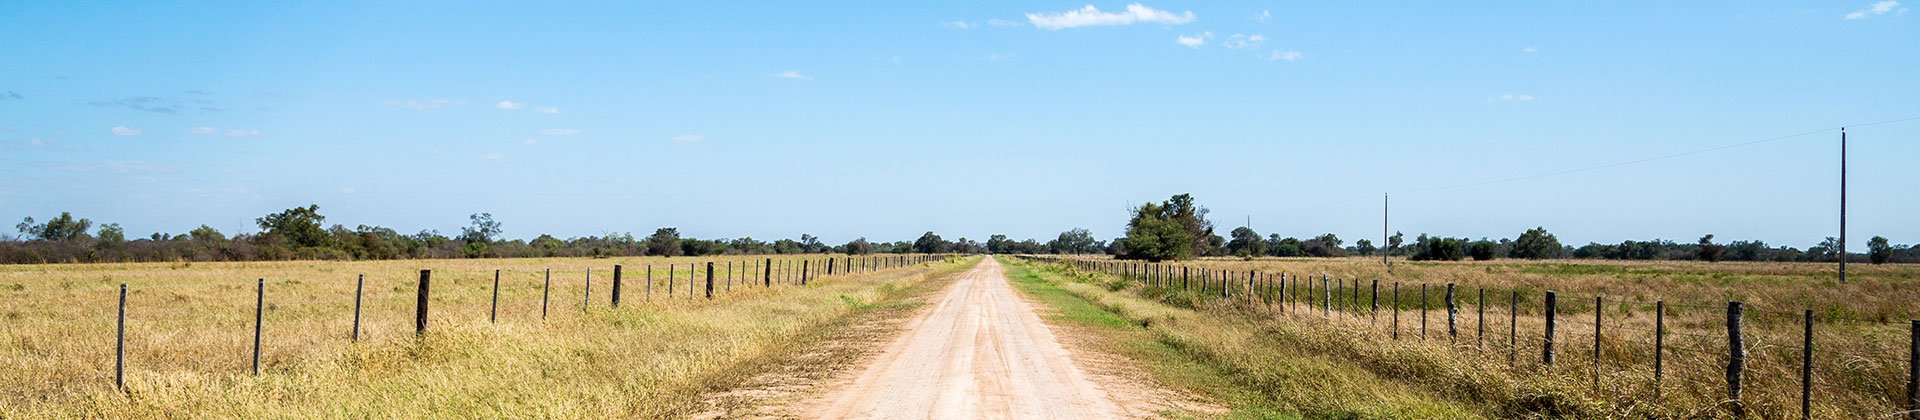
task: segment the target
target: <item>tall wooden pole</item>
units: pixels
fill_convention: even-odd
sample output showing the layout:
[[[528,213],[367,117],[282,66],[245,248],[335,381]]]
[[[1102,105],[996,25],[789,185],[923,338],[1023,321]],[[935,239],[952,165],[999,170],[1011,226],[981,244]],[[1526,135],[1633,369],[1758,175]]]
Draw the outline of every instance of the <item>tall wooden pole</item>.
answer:
[[[1839,262],[1839,284],[1846,284],[1847,245],[1846,214],[1846,186],[1847,182],[1846,169],[1846,134],[1843,126],[1841,130],[1840,207],[1840,226],[1838,250]]]

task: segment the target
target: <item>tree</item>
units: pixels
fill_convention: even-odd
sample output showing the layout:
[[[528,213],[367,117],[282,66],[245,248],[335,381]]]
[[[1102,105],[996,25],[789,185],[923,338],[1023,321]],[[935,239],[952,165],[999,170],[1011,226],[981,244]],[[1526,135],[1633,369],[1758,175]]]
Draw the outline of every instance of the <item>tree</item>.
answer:
[[[1343,241],[1335,235],[1331,233],[1327,233],[1303,242],[1299,245],[1307,255],[1317,257],[1340,257],[1345,256],[1345,250],[1340,247]]]
[[[223,243],[227,241],[227,237],[216,229],[204,224],[192,230],[188,234],[192,240],[207,243]]]
[[[1555,236],[1549,233],[1542,227],[1537,227],[1523,232],[1513,243],[1513,247],[1508,257],[1533,260],[1559,257],[1564,249]]]
[[[1708,234],[1699,239],[1698,244],[1698,258],[1705,261],[1712,262],[1719,262],[1727,247],[1713,243],[1714,235]]]
[[[1120,258],[1131,259],[1143,259],[1152,261],[1190,259],[1198,255],[1204,255],[1216,247],[1212,223],[1206,220],[1207,209],[1196,206],[1190,194],[1178,194],[1162,203],[1146,203],[1134,210],[1128,225],[1127,237]]]
[[[1410,259],[1417,261],[1434,260],[1457,261],[1465,258],[1465,241],[1453,238],[1431,237],[1421,233],[1416,239]]]
[[[1089,230],[1082,228],[1076,228],[1060,233],[1055,240],[1049,242],[1046,246],[1050,252],[1058,254],[1094,254],[1102,251],[1098,241],[1094,239]]]
[[[1839,242],[1837,238],[1833,237],[1827,237],[1819,244],[1806,250],[1807,255],[1816,261],[1827,262],[1834,262],[1840,257],[1839,252]]]
[[[1364,256],[1372,256],[1378,250],[1370,240],[1366,239],[1361,239],[1356,241],[1354,251],[1356,254]]]
[[[28,217],[15,227],[25,236],[32,236],[40,240],[53,241],[64,241],[88,238],[87,232],[92,225],[92,221],[84,218],[75,218],[68,212],[62,212],[61,215],[42,224],[35,224],[33,218]]]
[[[118,223],[109,223],[101,226],[98,232],[98,236],[103,245],[111,246],[119,244],[126,241],[123,228]]]
[[[1874,236],[1869,240],[1868,244],[1870,262],[1873,264],[1883,264],[1889,261],[1893,254],[1894,249],[1886,238],[1879,236]]]
[[[1472,242],[1468,247],[1468,252],[1472,259],[1476,261],[1485,261],[1494,259],[1495,253],[1496,243],[1485,239]]]
[[[1007,245],[1011,242],[1005,234],[992,234],[985,243],[988,253],[995,254],[1004,254],[1011,253]]]
[[[863,237],[861,237],[849,242],[842,247],[845,253],[849,255],[865,255],[873,252],[873,246]]]
[[[1234,255],[1242,257],[1251,257],[1265,255],[1266,251],[1266,243],[1257,233],[1248,227],[1238,227],[1231,232],[1232,238],[1226,245],[1229,252]]]
[[[952,248],[952,243],[946,241],[932,231],[927,231],[915,241],[912,248],[913,252],[927,254],[947,253]]]
[[[490,213],[470,214],[470,226],[463,228],[462,239],[470,242],[491,243],[502,233],[501,224],[493,219]]]
[[[298,247],[325,247],[331,238],[321,223],[326,219],[317,212],[318,205],[310,205],[306,207],[296,207],[256,219],[256,224],[264,231],[263,235],[283,237]]]
[[[666,256],[670,257],[683,255],[684,251],[680,242],[680,236],[676,228],[670,227],[662,227],[645,239],[647,254],[657,256]]]
[[[1404,237],[1403,233],[1397,231],[1387,239],[1387,246],[1385,251],[1389,255],[1398,255],[1404,243]]]

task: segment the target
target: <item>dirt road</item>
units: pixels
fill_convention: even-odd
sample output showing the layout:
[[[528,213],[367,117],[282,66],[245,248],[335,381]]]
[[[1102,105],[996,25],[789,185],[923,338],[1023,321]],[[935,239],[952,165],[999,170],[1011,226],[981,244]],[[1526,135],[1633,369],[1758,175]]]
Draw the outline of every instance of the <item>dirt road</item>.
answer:
[[[990,257],[965,274],[930,309],[908,323],[906,331],[853,379],[804,409],[806,418],[1044,418],[1065,419],[1139,417],[1144,413],[1130,413],[1085,375],[1034,311],[1009,284],[999,263]]]

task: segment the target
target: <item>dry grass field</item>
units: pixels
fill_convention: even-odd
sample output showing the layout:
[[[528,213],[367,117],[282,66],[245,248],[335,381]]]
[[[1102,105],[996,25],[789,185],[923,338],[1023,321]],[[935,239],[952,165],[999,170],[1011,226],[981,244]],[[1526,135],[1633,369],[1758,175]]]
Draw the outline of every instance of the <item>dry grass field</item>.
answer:
[[[1187,291],[1179,286],[1178,269],[1171,269],[1173,287],[1142,287],[1141,280],[1102,274],[1084,278],[1116,290],[1127,290],[1163,305],[1197,309],[1206,315],[1243,319],[1277,343],[1358,363],[1378,377],[1420,386],[1477,405],[1493,416],[1535,416],[1696,418],[1730,416],[1736,406],[1727,395],[1727,301],[1743,301],[1746,360],[1741,408],[1763,418],[1799,416],[1804,309],[1816,314],[1811,413],[1817,418],[1885,418],[1905,411],[1910,321],[1920,316],[1920,266],[1851,264],[1848,285],[1838,285],[1831,264],[1577,261],[1397,262],[1389,275],[1377,259],[1210,259],[1179,264],[1193,269]],[[1191,330],[1168,333],[1194,352],[1217,355],[1270,352],[1245,340],[1212,340]],[[1557,293],[1556,365],[1543,366],[1545,291]],[[1662,379],[1654,381],[1655,305],[1664,300],[1666,308]],[[1444,295],[1448,282],[1456,285],[1457,336],[1448,336]],[[1599,355],[1596,366],[1594,297],[1602,297]],[[1394,338],[1393,284],[1399,283],[1399,338]],[[1380,311],[1372,312],[1372,280],[1380,279]],[[1248,294],[1248,270],[1260,272],[1252,288],[1263,292]],[[1420,285],[1427,285],[1423,337]],[[1231,279],[1227,298],[1220,297],[1220,277]],[[1212,284],[1204,293],[1199,290],[1203,269]],[[1279,272],[1290,276],[1285,289],[1277,281]],[[1332,297],[1331,317],[1319,307]],[[1487,300],[1482,318],[1479,297],[1484,288]],[[1508,311],[1518,293],[1517,316]]]
[[[751,361],[790,347],[807,331],[891,298],[896,291],[935,276],[955,273],[975,259],[951,259],[868,273],[817,277],[806,287],[790,284],[779,269],[772,289],[760,285],[760,272],[743,266],[766,261],[760,256],[668,258],[421,260],[352,262],[161,263],[0,266],[0,373],[0,417],[259,417],[655,417],[696,411],[698,393],[752,375]],[[113,387],[117,287],[127,283],[126,389]],[[413,331],[416,283],[420,269],[433,269],[429,333],[417,338]],[[716,298],[689,297],[688,264],[716,261]],[[251,375],[256,279],[266,279],[260,376]],[[356,277],[366,274],[360,342],[350,342]],[[624,265],[622,307],[609,308],[613,265]],[[501,270],[496,322],[490,322],[495,269]],[[775,257],[798,269],[802,258],[822,262],[828,255]],[[544,291],[549,267],[552,289]],[[731,281],[725,267],[735,263]]]

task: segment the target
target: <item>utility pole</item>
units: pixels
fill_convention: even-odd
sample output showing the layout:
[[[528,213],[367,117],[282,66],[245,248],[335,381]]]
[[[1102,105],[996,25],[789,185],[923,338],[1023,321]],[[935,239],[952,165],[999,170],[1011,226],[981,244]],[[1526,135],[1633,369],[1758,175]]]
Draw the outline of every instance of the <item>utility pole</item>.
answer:
[[[1846,148],[1847,144],[1846,133],[1842,126],[1840,141],[1841,150],[1840,181],[1840,229],[1838,241],[1839,259],[1839,284],[1846,284],[1846,267],[1848,255],[1846,249],[1847,240],[1846,235],[1846,178]]]
[[[1389,273],[1391,273],[1391,264],[1389,258],[1391,247],[1388,223],[1390,194],[1383,193],[1383,238],[1381,246],[1382,259],[1383,263],[1387,268]]]

